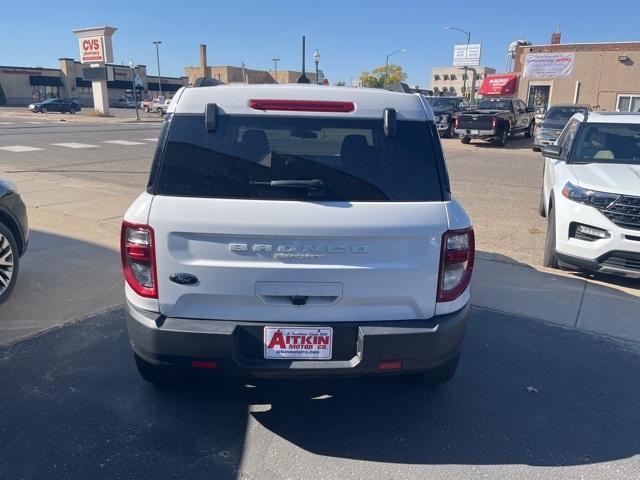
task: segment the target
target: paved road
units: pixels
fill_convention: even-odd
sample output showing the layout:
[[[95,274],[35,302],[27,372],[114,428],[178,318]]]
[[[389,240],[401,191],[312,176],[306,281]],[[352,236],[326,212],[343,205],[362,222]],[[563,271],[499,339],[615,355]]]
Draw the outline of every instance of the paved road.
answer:
[[[638,478],[640,455],[640,385],[637,381],[639,351],[606,340],[526,319],[474,309],[459,376],[442,388],[418,386],[401,379],[303,383],[261,382],[251,388],[230,382],[206,382],[160,391],[138,379],[128,346],[122,310],[118,310],[0,349],[0,479],[163,478],[267,480],[315,478],[322,479],[536,479],[633,480]]]
[[[64,123],[49,121],[43,121],[36,123],[27,123],[22,119],[14,119],[3,116],[0,125],[0,171],[9,172],[50,172],[73,178],[96,180],[102,182],[138,187],[141,191],[147,180],[150,163],[161,124],[155,123],[130,124],[100,123]]]

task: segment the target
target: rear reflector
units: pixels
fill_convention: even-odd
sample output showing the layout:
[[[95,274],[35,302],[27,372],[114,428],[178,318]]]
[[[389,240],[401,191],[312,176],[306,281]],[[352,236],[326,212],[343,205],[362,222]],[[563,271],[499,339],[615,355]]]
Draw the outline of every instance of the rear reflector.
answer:
[[[194,368],[207,369],[216,369],[217,367],[217,362],[208,360],[195,360],[191,362],[191,366]]]
[[[401,361],[384,361],[378,363],[378,369],[381,370],[393,370],[402,369],[403,365]]]
[[[294,100],[251,99],[249,103],[250,107],[257,110],[287,111],[310,112],[329,112],[348,113],[354,111],[355,107],[354,102],[328,101]]]

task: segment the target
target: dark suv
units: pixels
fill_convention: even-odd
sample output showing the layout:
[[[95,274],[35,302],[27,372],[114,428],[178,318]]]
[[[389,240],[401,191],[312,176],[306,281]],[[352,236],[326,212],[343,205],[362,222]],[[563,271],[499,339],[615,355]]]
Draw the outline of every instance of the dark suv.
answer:
[[[437,129],[439,134],[444,137],[449,138],[453,137],[454,133],[455,121],[457,114],[469,108],[470,104],[466,98],[460,97],[428,97],[427,99],[434,113]]]

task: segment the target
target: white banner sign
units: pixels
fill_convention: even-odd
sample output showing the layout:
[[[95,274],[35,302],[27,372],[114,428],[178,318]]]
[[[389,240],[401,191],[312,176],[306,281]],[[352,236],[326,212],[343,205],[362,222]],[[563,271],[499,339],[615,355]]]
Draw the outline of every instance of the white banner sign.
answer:
[[[470,44],[468,45],[465,44],[461,45],[454,45],[453,66],[480,66],[481,44]]]
[[[572,75],[572,71],[575,58],[575,53],[564,53],[537,53],[527,54],[525,57],[523,76],[533,78],[549,78],[568,77]]]

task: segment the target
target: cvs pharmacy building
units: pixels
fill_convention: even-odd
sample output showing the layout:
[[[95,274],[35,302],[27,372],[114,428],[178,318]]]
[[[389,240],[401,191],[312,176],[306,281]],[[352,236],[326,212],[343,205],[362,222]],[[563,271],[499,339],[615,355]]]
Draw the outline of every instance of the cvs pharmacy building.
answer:
[[[591,105],[595,110],[606,111],[640,111],[640,42],[560,44],[560,34],[555,34],[556,43],[545,45],[525,45],[517,47],[514,69],[519,78],[517,96],[539,112],[545,112],[550,105],[561,103],[578,103]]]

